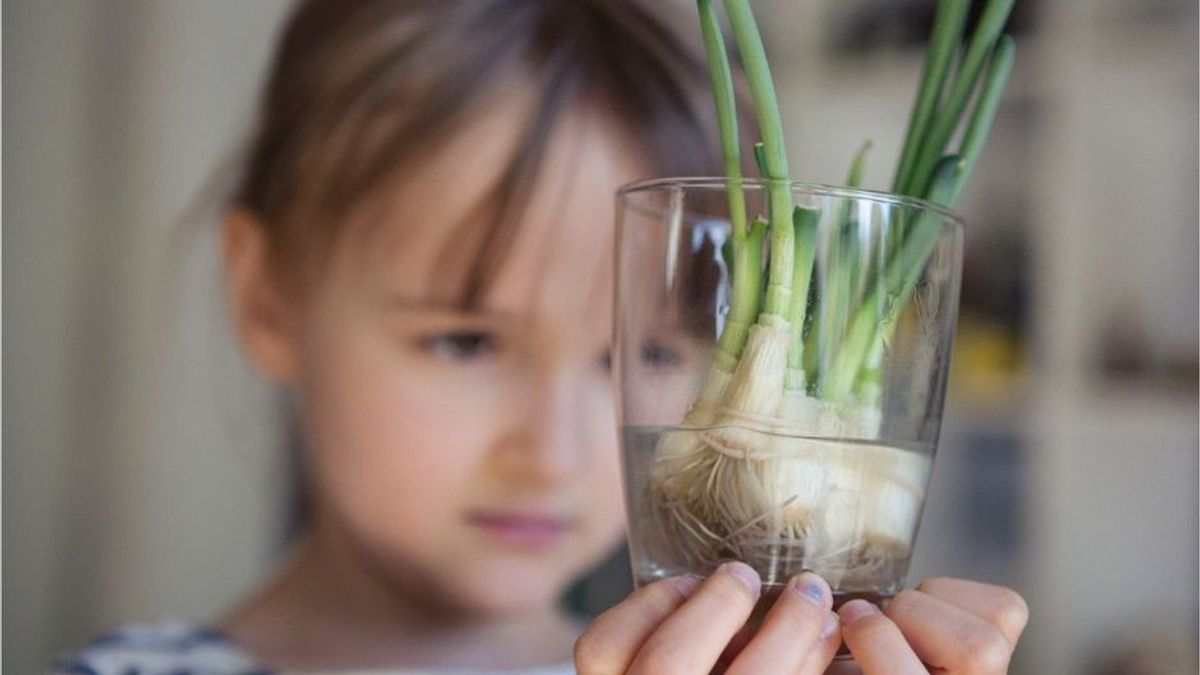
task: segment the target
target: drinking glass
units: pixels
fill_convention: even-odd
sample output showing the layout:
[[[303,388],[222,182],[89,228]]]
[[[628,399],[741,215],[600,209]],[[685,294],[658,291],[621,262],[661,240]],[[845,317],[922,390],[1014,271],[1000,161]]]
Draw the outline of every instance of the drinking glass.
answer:
[[[765,583],[760,612],[772,602],[790,577],[809,569],[829,581],[837,606],[852,598],[887,599],[904,586],[937,445],[958,302],[962,256],[962,223],[954,213],[925,201],[880,192],[796,183],[788,184],[797,211],[795,260],[813,256],[802,325],[790,322],[787,368],[768,368],[746,349],[732,372],[715,347],[730,320],[732,270],[730,192],[741,191],[748,216],[765,215],[768,207],[763,181],[700,178],[644,181],[623,187],[617,194],[617,245],[614,343],[629,540],[634,577],[638,586],[676,574],[709,574],[725,560],[742,560],[756,569]],[[761,401],[749,407],[735,401],[734,387],[752,387]],[[770,256],[764,253],[761,272],[764,286]],[[782,331],[778,316],[763,321]],[[769,233],[762,246],[769,254]]]

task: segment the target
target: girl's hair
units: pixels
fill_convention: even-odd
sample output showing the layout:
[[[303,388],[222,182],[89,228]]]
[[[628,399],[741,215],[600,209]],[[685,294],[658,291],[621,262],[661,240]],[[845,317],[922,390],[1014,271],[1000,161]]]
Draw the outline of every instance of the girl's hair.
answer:
[[[287,262],[278,271],[311,268],[302,263],[323,249],[347,215],[438,148],[499,83],[536,87],[537,107],[488,203],[494,216],[473,259],[460,299],[464,306],[474,305],[502,262],[556,120],[573,97],[586,96],[588,103],[608,110],[644,151],[643,162],[665,175],[715,175],[721,169],[712,141],[706,73],[699,50],[671,27],[680,21],[662,16],[663,0],[608,0],[303,0],[287,22],[276,52],[233,203],[254,213],[266,226],[274,263]]]

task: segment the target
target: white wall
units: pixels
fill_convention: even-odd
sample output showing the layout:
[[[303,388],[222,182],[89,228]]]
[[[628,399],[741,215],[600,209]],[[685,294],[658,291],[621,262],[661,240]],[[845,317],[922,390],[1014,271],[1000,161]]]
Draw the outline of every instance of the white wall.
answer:
[[[243,130],[284,2],[219,1],[134,3],[107,1],[27,0],[5,3],[4,52],[5,230],[4,381],[7,424],[4,428],[4,666],[14,672],[36,672],[51,654],[118,620],[151,619],[168,614],[204,619],[260,574],[278,536],[278,464],[271,397],[241,369],[224,329],[210,239],[180,237],[182,211]],[[189,226],[211,231],[211,219]]]
[[[56,567],[65,533],[63,499],[68,492],[62,476],[80,439],[76,426],[62,423],[74,407],[75,360],[70,358],[81,308],[78,293],[84,278],[83,243],[72,226],[84,217],[85,174],[73,159],[88,139],[76,113],[84,103],[83,43],[87,30],[85,13],[58,3],[22,3],[5,7],[3,30],[4,89],[3,103],[5,199],[2,206],[6,243],[3,268],[4,304],[3,386],[5,393],[3,492],[4,666],[33,672],[34,661],[44,655],[56,635],[54,590],[64,582]],[[35,27],[54,26],[59,40],[51,46]],[[25,24],[30,30],[12,30],[13,26]]]

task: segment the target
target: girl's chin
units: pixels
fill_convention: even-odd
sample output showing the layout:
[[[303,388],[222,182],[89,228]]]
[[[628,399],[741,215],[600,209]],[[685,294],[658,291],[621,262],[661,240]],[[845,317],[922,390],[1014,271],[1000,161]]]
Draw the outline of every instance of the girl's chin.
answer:
[[[469,574],[468,578],[450,582],[453,602],[469,612],[484,615],[512,615],[529,613],[553,607],[566,588],[570,575],[544,570],[506,569],[506,565],[484,565],[485,569]]]

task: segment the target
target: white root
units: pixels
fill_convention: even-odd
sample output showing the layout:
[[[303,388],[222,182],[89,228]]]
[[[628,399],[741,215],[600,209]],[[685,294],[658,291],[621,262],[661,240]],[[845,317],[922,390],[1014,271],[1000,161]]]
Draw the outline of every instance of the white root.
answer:
[[[772,325],[753,327],[742,359],[731,376],[707,378],[705,389],[683,422],[686,428],[668,432],[659,439],[651,487],[657,507],[668,514],[670,534],[693,557],[706,561],[730,555],[745,559],[767,559],[772,569],[820,569],[834,585],[865,583],[906,555],[920,511],[930,461],[926,455],[868,442],[879,436],[879,409],[841,409],[797,391],[783,392],[783,378],[768,374],[785,372],[786,323],[782,332]],[[801,550],[800,559],[780,561],[780,556],[794,555]]]
[[[665,432],[657,441],[652,478],[667,500],[681,499],[689,482],[687,465],[703,457],[709,451],[700,433],[712,424],[716,407],[732,376],[731,371],[722,368],[715,360],[702,383],[700,394],[685,416],[680,428]]]

